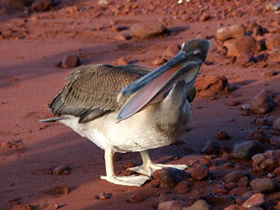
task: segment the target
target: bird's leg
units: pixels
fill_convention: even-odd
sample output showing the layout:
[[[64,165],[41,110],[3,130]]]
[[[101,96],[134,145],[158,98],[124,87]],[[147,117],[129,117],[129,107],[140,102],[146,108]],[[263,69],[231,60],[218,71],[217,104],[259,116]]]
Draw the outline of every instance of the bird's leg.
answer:
[[[151,179],[147,176],[134,176],[136,175],[128,176],[115,176],[114,171],[113,160],[114,150],[111,148],[106,148],[105,151],[105,160],[106,172],[106,176],[101,176],[101,179],[107,180],[109,182],[120,185],[135,186],[140,186],[144,184],[147,180],[149,180]]]
[[[185,165],[181,165],[163,164],[156,164],[152,162],[147,151],[145,150],[140,152],[143,162],[144,163],[140,166],[135,167],[131,168],[128,169],[131,170],[132,170],[138,173],[144,174],[148,176],[151,176],[154,171],[159,169],[171,167],[176,169],[183,170],[188,167]]]

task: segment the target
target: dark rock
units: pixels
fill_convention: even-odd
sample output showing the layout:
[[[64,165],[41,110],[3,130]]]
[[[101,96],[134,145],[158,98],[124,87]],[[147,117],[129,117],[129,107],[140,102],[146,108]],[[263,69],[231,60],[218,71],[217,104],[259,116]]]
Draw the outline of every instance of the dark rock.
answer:
[[[192,170],[190,174],[193,179],[194,177],[194,179],[199,181],[204,179],[208,178],[209,174],[210,175],[208,167],[204,164],[200,164],[198,165]]]
[[[150,37],[158,36],[163,34],[166,30],[165,26],[162,24],[156,21],[150,21],[146,22],[134,25],[131,29],[133,36],[140,39],[144,39]]]
[[[266,141],[266,137],[263,129],[258,129],[260,130],[253,131],[249,132],[251,133],[244,139],[248,141],[249,140],[256,140],[262,143],[264,143]]]
[[[204,200],[199,200],[195,202],[192,206],[188,207],[185,207],[181,209],[183,210],[212,210],[212,207]]]
[[[243,36],[234,41],[229,43],[230,42],[225,43],[225,47],[226,46],[228,50],[226,55],[232,57],[245,54],[250,54],[258,52],[261,50],[261,46],[260,45],[253,37],[249,36]]]
[[[74,68],[78,66],[79,66],[80,62],[79,57],[76,55],[69,55],[65,56],[63,60],[61,65],[63,69],[64,68]]]
[[[30,6],[34,0],[8,0],[8,7],[11,9],[22,9],[27,6]]]
[[[219,40],[224,41],[232,38],[235,39],[236,39],[245,35],[246,29],[244,25],[242,24],[236,24],[227,27],[219,28],[216,32],[216,38]]]
[[[271,126],[272,124],[270,120],[264,117],[265,118],[260,118],[256,119],[256,120],[255,124],[260,127],[267,126]]]
[[[268,193],[275,192],[280,190],[280,185],[274,180],[270,178],[259,178],[255,179],[250,182],[250,186],[251,186],[253,190],[258,190],[263,193]]]
[[[253,141],[244,141],[236,143],[233,146],[233,156],[238,159],[247,160],[251,160],[252,156],[259,153],[263,153],[264,151],[264,145],[259,142],[255,140],[251,140]]]
[[[225,175],[224,180],[224,181],[226,184],[230,182],[234,182],[236,183],[242,178],[246,176],[247,177],[250,179],[250,174],[246,173],[248,172],[242,171],[234,171],[232,172],[231,172]]]
[[[219,140],[229,140],[229,136],[227,132],[225,131],[221,131],[216,134],[216,138]]]
[[[174,201],[169,201],[163,202],[159,204],[157,210],[183,210],[181,209],[185,206],[186,202],[181,200],[172,200]]]
[[[226,93],[226,95],[229,91],[229,86],[227,78],[224,76],[210,76],[206,77],[196,80],[194,84],[195,87],[197,92],[197,96],[210,97],[217,95],[219,93]]]
[[[108,194],[104,192],[103,192],[99,194],[98,198],[101,200],[105,200],[110,198],[110,194]]]
[[[251,111],[255,114],[264,114],[269,112],[272,111],[276,104],[274,100],[272,98],[266,91],[263,90],[251,100],[250,105]]]
[[[53,174],[56,175],[60,175],[64,174],[65,175],[70,173],[71,169],[71,167],[63,165],[57,167],[53,170]]]
[[[244,202],[242,206],[247,207],[245,208],[258,207],[265,207],[266,204],[265,195],[261,193],[257,193],[257,194],[252,195],[248,200]]]
[[[276,176],[280,176],[280,167],[276,167],[278,168],[274,169],[272,173]]]
[[[144,197],[142,193],[141,192],[137,192],[139,193],[136,193],[130,196],[129,198],[129,202],[132,203],[139,203],[143,201],[144,199]]]
[[[237,187],[238,187],[237,183],[232,181],[230,182],[226,184],[225,183],[225,188],[229,190],[231,190]]]
[[[273,125],[273,129],[276,130],[280,131],[280,118],[278,118],[278,119],[274,121]]]
[[[270,139],[270,144],[274,146],[276,145],[280,145],[280,137],[278,136],[272,136]]]
[[[219,150],[221,146],[220,145],[216,140],[210,140],[206,142],[206,144],[201,151],[204,154],[212,155],[216,155],[219,154]]]
[[[174,189],[176,192],[177,190],[177,193],[183,194],[189,192],[190,190],[190,188],[191,184],[187,181],[182,181],[178,183]]]
[[[35,0],[31,5],[30,9],[32,10],[30,11],[42,12],[50,10],[52,6],[53,8],[54,4],[54,1],[52,0]]]
[[[190,177],[190,176],[187,172],[173,168],[165,168],[158,170],[154,171],[153,176],[154,177],[160,181],[163,186],[161,187],[167,187],[171,189],[172,189],[180,182]]]

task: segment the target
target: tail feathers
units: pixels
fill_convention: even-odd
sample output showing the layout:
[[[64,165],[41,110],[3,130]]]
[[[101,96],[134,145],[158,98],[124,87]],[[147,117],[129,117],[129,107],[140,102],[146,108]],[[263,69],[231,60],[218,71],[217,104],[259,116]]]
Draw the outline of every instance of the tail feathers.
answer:
[[[60,120],[69,119],[69,117],[67,116],[61,116],[59,117],[55,117],[47,119],[43,119],[39,121],[41,122],[55,122]]]

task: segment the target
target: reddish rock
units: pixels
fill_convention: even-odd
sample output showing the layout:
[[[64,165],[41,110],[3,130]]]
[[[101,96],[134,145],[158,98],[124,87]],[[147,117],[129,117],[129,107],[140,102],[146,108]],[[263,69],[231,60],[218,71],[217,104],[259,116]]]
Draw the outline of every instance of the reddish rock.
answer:
[[[186,172],[181,170],[180,170],[172,168],[162,168],[164,169],[157,170],[153,173],[153,177],[154,177],[160,181],[162,185],[162,187],[166,187],[172,189],[181,181],[185,180],[191,176]]]
[[[267,78],[274,77],[272,76],[278,75],[276,74],[278,73],[273,70],[268,70],[262,73],[262,77]]]
[[[158,200],[158,204],[168,201],[171,201],[176,199],[176,197],[175,196],[171,194],[161,193],[159,196]]]
[[[258,129],[260,130],[252,131],[251,131],[249,135],[244,139],[248,141],[251,140],[256,140],[262,143],[264,143],[266,141],[266,137],[263,129]]]
[[[236,205],[231,205],[224,209],[225,210],[247,210],[247,208],[240,206],[239,206],[235,204]]]
[[[280,145],[280,137],[278,136],[272,136],[270,139],[270,144],[273,145]]]
[[[266,193],[270,193],[275,192],[280,190],[280,184],[278,183],[274,180],[270,178],[256,178],[250,182],[250,186],[251,186],[253,190],[259,190],[261,192]]]
[[[219,140],[229,140],[230,137],[229,136],[227,132],[225,131],[221,131],[216,134],[216,138]]]
[[[274,34],[274,35],[267,37],[265,41],[265,44],[268,50],[271,50],[279,48],[280,44],[280,34]]]
[[[224,41],[232,38],[235,39],[236,39],[245,35],[246,31],[246,29],[244,25],[242,24],[237,24],[226,27],[220,28],[216,31],[216,38],[219,40]]]
[[[230,195],[235,196],[239,196],[240,197],[245,193],[249,191],[251,191],[251,189],[246,187],[237,187],[233,189],[229,192]]]
[[[276,104],[274,100],[272,98],[266,91],[263,90],[258,94],[251,100],[250,105],[251,111],[255,114],[265,114],[272,111]]]
[[[231,172],[225,175],[224,177],[224,181],[226,184],[230,182],[234,182],[236,183],[242,178],[246,176],[246,177],[250,178],[250,174],[246,173],[248,172],[242,171],[234,171],[232,172]]]
[[[244,54],[250,54],[259,52],[261,50],[261,46],[260,45],[253,37],[249,36],[243,36],[232,42],[225,43],[225,45],[227,48],[228,49],[227,54],[228,56],[232,57]]]
[[[52,0],[35,0],[31,5],[30,9],[32,10],[30,11],[43,12],[49,10],[54,6],[54,1]]]
[[[210,76],[206,77],[196,80],[194,84],[195,87],[197,92],[196,91],[197,96],[210,97],[214,96],[218,93],[228,93],[229,91],[229,86],[227,78],[224,76]]]
[[[104,192],[103,192],[99,194],[98,198],[101,200],[105,200],[110,198],[110,194],[108,194]]]
[[[225,184],[225,188],[229,190],[231,190],[237,187],[238,187],[237,183],[232,181],[230,182]]]
[[[280,150],[276,150],[272,151],[268,151],[262,154],[257,154],[252,157],[253,162],[252,166],[253,165],[254,170],[259,172],[264,171],[270,172],[274,170],[276,168],[280,166]]]
[[[68,55],[64,57],[61,65],[62,68],[74,68],[78,66],[79,66],[80,62],[80,60],[78,56],[76,55]]]
[[[71,167],[63,165],[57,167],[53,170],[53,174],[56,175],[62,175],[62,174],[66,175],[70,173],[71,169]]]
[[[225,187],[225,186],[221,184],[217,184],[217,186],[216,184],[212,190],[212,192],[218,195],[221,194],[227,194],[228,192],[228,191]]]
[[[194,177],[194,179],[199,181],[205,179],[209,176],[209,171],[208,167],[204,164],[200,164],[198,165],[192,170],[190,174],[193,179]]]
[[[206,21],[210,19],[211,19],[211,18],[210,14],[206,13],[204,13],[200,16],[199,20],[202,22]]]
[[[146,22],[134,25],[131,29],[133,36],[140,39],[144,39],[150,37],[158,36],[163,34],[164,33],[166,29],[164,25],[156,21],[150,21]]]
[[[117,34],[115,37],[116,40],[121,40],[122,41],[127,40],[131,38],[129,35],[121,34]]]
[[[252,195],[248,200],[244,202],[242,206],[247,207],[245,208],[258,207],[265,207],[266,204],[265,195],[261,193],[257,193],[257,194]]]
[[[280,131],[280,118],[278,118],[273,124],[273,129],[276,130]]]
[[[177,55],[180,50],[181,46],[180,48],[180,45],[176,44],[169,44],[167,48],[163,51],[162,57],[166,59],[167,60],[169,60]]]
[[[118,59],[117,64],[120,65],[127,65],[128,63],[127,59],[124,57],[120,57],[122,58]]]
[[[183,207],[182,210],[212,210],[211,206],[204,200],[199,200],[195,202],[192,206],[188,207]]]
[[[157,57],[152,63],[152,65],[161,65],[167,62],[167,60],[166,59],[161,57]]]
[[[231,100],[233,101],[229,101],[227,104],[230,106],[236,106],[240,104],[240,102],[236,100]]]
[[[182,181],[178,183],[174,189],[176,192],[177,190],[177,193],[183,194],[189,192],[190,190],[190,186],[192,185],[188,182],[186,181]]]
[[[130,196],[129,198],[129,202],[132,203],[139,203],[143,201],[144,199],[144,197],[142,193],[141,192],[137,192],[139,193],[136,193]]]
[[[280,176],[280,167],[276,167],[278,168],[274,169],[272,173],[276,176]]]
[[[239,187],[247,187],[249,183],[249,179],[248,176],[243,176],[242,179],[241,177],[237,183]]]
[[[183,207],[185,206],[186,202],[181,200],[172,200],[174,201],[169,201],[163,202],[159,204],[157,210],[182,210]]]

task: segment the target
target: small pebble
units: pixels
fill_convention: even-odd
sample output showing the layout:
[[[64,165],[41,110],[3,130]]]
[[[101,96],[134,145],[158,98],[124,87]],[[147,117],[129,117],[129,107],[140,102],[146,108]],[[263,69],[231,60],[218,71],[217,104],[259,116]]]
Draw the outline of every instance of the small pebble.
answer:
[[[142,193],[141,192],[137,192],[139,193],[136,193],[130,196],[129,198],[129,202],[132,203],[141,203],[144,199],[144,197]]]
[[[105,193],[106,192],[103,192],[98,195],[100,196],[98,196],[100,200],[105,200],[110,198],[110,195]]]

